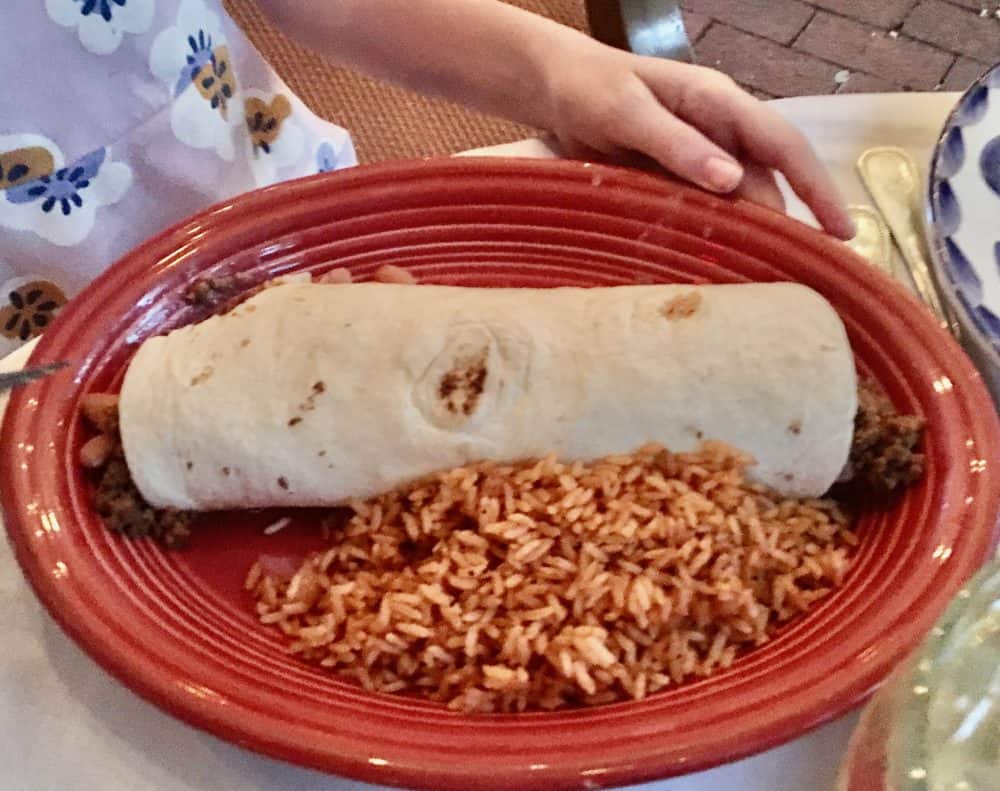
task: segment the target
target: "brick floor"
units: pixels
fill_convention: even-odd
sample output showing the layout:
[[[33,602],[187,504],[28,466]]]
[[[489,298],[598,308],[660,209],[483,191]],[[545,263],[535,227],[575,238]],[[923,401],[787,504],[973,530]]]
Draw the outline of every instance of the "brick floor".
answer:
[[[738,29],[787,45],[795,39],[812,17],[815,8],[799,0],[744,0],[740,3],[729,0],[687,0],[685,6],[692,11],[699,13],[706,17],[726,23]]]
[[[946,76],[943,85],[943,90],[963,90],[976,79],[988,68],[978,61],[963,57],[959,57]]]
[[[684,15],[684,21],[689,38],[694,41],[700,38],[702,34],[713,21],[711,17],[695,12],[689,10],[685,10]]]
[[[1000,61],[1000,0],[681,0],[698,62],[723,70],[756,95],[767,98],[808,94],[918,90],[963,90],[991,64]]]
[[[943,0],[922,0],[908,16],[902,28],[903,33],[929,43],[946,51],[963,54],[967,51],[977,53],[992,62],[1000,61],[1000,20],[983,19],[974,11],[955,8]]]
[[[711,25],[696,46],[699,62],[715,67],[727,73],[743,85],[770,95],[798,95],[830,92],[838,66],[768,40],[759,38],[721,23]]]
[[[812,5],[882,29],[890,29],[902,24],[908,14],[915,4],[917,0],[813,0]]]
[[[839,88],[838,93],[869,93],[890,92],[896,90],[896,86],[890,81],[861,72],[849,72]]]

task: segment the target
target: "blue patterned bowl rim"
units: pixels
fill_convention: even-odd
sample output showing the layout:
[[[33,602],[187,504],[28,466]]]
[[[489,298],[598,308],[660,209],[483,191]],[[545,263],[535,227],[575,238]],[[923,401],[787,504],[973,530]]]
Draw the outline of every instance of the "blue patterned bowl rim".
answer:
[[[948,248],[948,240],[942,232],[942,223],[937,214],[935,197],[943,184],[947,185],[947,179],[940,174],[944,166],[942,160],[947,152],[947,140],[954,129],[961,128],[960,116],[966,109],[972,95],[985,90],[1000,94],[1000,62],[984,71],[961,96],[947,117],[935,145],[930,164],[925,197],[924,224],[931,254],[931,263],[936,278],[943,290],[952,310],[957,314],[967,337],[996,369],[1000,370],[1000,335],[993,331],[962,295],[958,286],[950,274],[955,268],[952,252]],[[1000,136],[1000,126],[995,130]]]

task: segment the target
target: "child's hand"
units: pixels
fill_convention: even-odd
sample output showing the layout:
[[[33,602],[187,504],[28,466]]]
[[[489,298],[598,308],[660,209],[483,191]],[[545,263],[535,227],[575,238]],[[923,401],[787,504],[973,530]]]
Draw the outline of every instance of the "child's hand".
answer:
[[[504,2],[465,0],[258,0],[274,21],[301,42],[363,72],[554,132],[570,155],[598,151],[611,156],[631,151],[651,157],[672,173],[720,193],[732,192],[780,209],[783,203],[771,170],[780,170],[830,233],[847,239],[854,230],[834,185],[804,138],[775,112],[736,87],[729,78],[711,69],[633,55],[603,45],[577,31]]]
[[[834,235],[848,240],[855,231],[834,184],[804,137],[777,113],[741,89],[731,79],[715,70],[666,60],[642,57],[600,46],[577,47],[570,58],[565,52],[554,52],[547,86],[551,130],[570,155],[582,155],[595,151],[611,157],[634,151],[651,157],[670,172],[715,192],[735,194],[780,210],[785,206],[771,169],[782,172],[825,229]]]

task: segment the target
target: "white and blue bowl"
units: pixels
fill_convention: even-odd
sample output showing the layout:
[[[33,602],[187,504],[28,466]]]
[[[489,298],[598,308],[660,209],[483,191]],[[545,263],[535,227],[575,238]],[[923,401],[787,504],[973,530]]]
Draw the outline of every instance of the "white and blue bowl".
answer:
[[[933,262],[939,283],[965,331],[967,349],[979,365],[996,398],[1000,403],[1000,67],[999,63],[977,80],[964,94],[946,121],[930,165],[927,200],[927,223]]]

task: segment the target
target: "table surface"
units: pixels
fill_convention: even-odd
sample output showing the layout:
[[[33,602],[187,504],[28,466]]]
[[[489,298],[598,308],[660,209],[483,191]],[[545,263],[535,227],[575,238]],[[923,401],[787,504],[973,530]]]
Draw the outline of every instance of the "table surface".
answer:
[[[85,791],[115,787],[132,791],[211,791],[218,789],[305,791],[359,791],[372,786],[295,767],[252,754],[174,720],[112,680],[61,632],[39,605],[17,568],[8,544],[0,540],[0,633],[5,637],[0,659],[0,765],[3,769],[2,787],[11,791]],[[808,135],[850,203],[871,203],[853,168],[858,155],[871,145],[896,145],[907,149],[922,163],[926,163],[943,122],[958,94],[895,94],[804,97],[773,102],[774,107]],[[858,715],[854,712],[803,737],[752,758],[696,774],[633,787],[645,791],[822,791],[834,788],[837,769]],[[537,140],[468,153],[520,156],[555,156],[553,151]],[[813,223],[803,204],[785,188],[789,214]],[[16,369],[27,359],[27,348],[0,362],[0,370]]]

